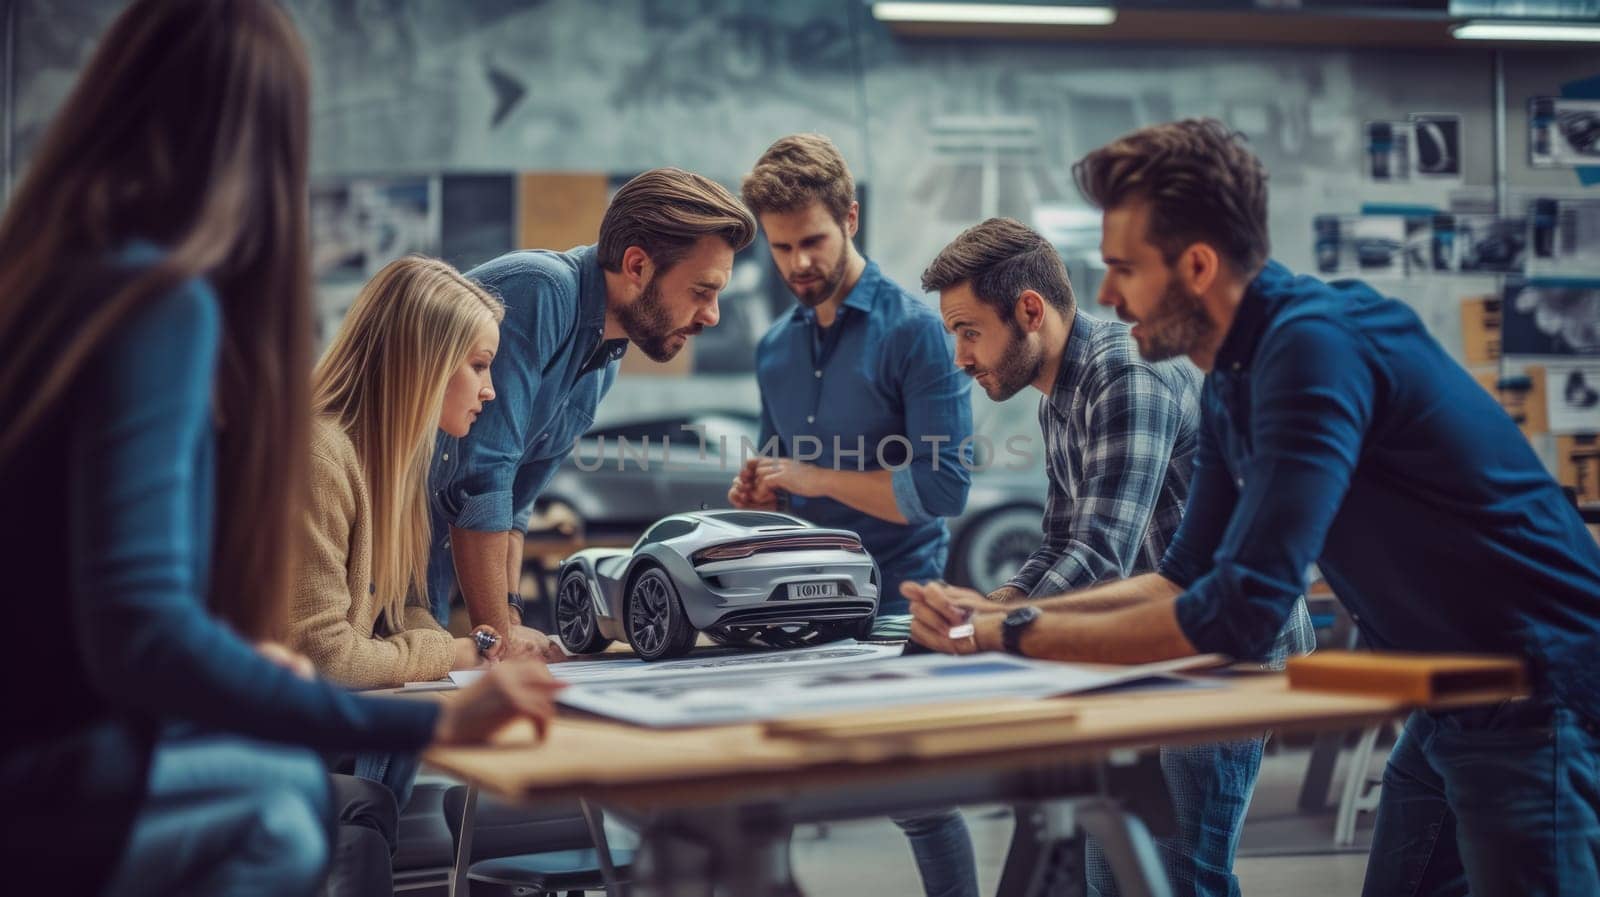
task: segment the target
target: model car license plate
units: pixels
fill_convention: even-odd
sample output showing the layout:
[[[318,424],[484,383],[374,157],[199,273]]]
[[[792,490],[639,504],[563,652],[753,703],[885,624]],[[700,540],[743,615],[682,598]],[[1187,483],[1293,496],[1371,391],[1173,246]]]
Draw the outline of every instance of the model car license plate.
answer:
[[[837,582],[821,582],[819,583],[792,583],[787,585],[787,594],[789,599],[814,599],[839,597],[839,587]]]

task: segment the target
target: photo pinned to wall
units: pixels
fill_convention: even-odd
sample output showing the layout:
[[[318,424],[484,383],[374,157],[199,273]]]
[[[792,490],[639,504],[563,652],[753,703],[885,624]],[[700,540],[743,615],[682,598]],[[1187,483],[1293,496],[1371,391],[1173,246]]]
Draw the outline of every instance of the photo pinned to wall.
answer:
[[[1546,363],[1549,431],[1558,434],[1594,433],[1600,430],[1600,359],[1582,361],[1554,361]]]
[[[1600,165],[1600,100],[1557,97],[1535,97],[1529,100],[1529,165],[1536,168],[1568,168]]]
[[[1528,273],[1532,276],[1547,276],[1600,277],[1600,199],[1573,199],[1539,198],[1530,202],[1530,255],[1528,261]]]
[[[1404,276],[1406,269],[1406,242],[1408,238],[1408,220],[1402,216],[1347,216],[1323,215],[1314,219],[1315,251],[1319,273],[1326,275],[1343,275],[1377,277]]]
[[[1458,181],[1462,178],[1462,117],[1454,114],[1412,114],[1411,120],[1414,149],[1414,171],[1420,179]]]
[[[1377,183],[1392,183],[1409,181],[1411,176],[1412,158],[1411,148],[1412,128],[1410,122],[1372,121],[1365,124],[1366,144],[1366,156],[1365,175],[1370,181]]]
[[[1361,276],[1421,276],[1456,273],[1521,273],[1527,261],[1527,217],[1502,218],[1491,214],[1462,214],[1440,212],[1427,214],[1341,216],[1317,215],[1313,222],[1313,252],[1319,274]]]
[[[322,181],[312,186],[310,208],[314,277],[319,283],[365,281],[390,261],[411,253],[438,255],[441,229],[438,179],[430,176],[404,176],[400,177],[359,177]]]
[[[1454,215],[1454,232],[1451,241],[1455,247],[1458,271],[1474,273],[1518,273],[1524,270],[1527,241],[1527,219],[1523,217],[1507,217],[1474,215]]]
[[[1507,282],[1501,307],[1501,338],[1503,354],[1510,356],[1533,356],[1551,358],[1593,358],[1600,364],[1600,281],[1516,279]],[[1551,375],[1552,393],[1560,391],[1558,381]]]
[[[1436,180],[1459,181],[1462,175],[1462,119],[1458,114],[1436,113],[1414,113],[1404,121],[1369,121],[1364,124],[1366,155],[1364,176],[1373,183],[1402,183],[1414,180]]]

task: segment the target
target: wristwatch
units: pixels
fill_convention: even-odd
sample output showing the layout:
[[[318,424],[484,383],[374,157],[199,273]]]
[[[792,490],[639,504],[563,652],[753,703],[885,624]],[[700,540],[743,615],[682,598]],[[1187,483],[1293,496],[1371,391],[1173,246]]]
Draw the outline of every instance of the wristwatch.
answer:
[[[1024,656],[1021,647],[1021,638],[1042,614],[1036,606],[1028,605],[1010,611],[1004,619],[1001,627],[1003,648],[1008,653],[1019,656]]]
[[[517,612],[517,619],[512,622],[516,625],[525,625],[527,618],[526,600],[518,592],[508,592],[508,604],[510,608],[514,608]]]

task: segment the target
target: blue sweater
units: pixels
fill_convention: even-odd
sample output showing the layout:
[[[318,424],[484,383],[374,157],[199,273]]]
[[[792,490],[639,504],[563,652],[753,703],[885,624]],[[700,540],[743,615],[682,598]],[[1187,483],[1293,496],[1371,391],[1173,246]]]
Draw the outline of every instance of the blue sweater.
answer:
[[[90,360],[31,443],[0,467],[0,505],[9,517],[0,552],[13,631],[2,695],[7,718],[0,735],[0,864],[25,881],[48,879],[61,894],[96,890],[119,854],[140,800],[158,723],[179,719],[207,729],[328,750],[417,749],[429,742],[438,710],[431,702],[360,697],[324,681],[307,682],[267,660],[204,609],[213,518],[215,441],[211,399],[222,317],[212,288],[196,279],[138,310]],[[120,278],[98,277],[100,288]]]

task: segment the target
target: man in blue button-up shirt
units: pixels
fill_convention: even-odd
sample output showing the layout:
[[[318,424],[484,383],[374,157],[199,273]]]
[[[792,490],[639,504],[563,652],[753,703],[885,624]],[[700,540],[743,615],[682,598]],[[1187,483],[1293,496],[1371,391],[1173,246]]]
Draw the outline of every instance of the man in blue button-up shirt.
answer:
[[[699,175],[671,168],[643,173],[620,188],[604,215],[597,244],[562,252],[535,250],[510,253],[467,272],[506,303],[500,349],[491,369],[498,400],[488,404],[468,437],[441,437],[430,482],[434,547],[430,560],[429,591],[435,616],[446,623],[452,584],[458,582],[473,625],[487,624],[507,635],[513,653],[548,650],[543,634],[523,627],[514,587],[520,575],[523,537],[537,497],[592,420],[597,405],[614,380],[621,355],[630,341],[656,362],[672,359],[693,334],[718,322],[718,294],[728,284],[734,254],[754,240],[755,221],[746,208],[723,187]]]
[[[825,136],[804,134],[781,138],[761,158],[742,186],[745,202],[758,216],[778,270],[800,304],[770,329],[757,348],[757,373],[762,399],[762,445],[775,438],[777,456],[752,459],[735,480],[728,498],[738,508],[772,508],[786,498],[790,512],[821,525],[856,531],[880,567],[880,615],[906,613],[899,584],[941,577],[950,539],[943,519],[963,511],[970,483],[972,425],[969,383],[954,365],[951,345],[938,315],[925,302],[887,279],[853,244],[860,214],[850,173],[838,151]],[[977,894],[975,863],[965,824],[955,809],[895,817],[909,837],[928,894],[951,897]]]
[[[1370,643],[1380,649],[1508,654],[1526,659],[1534,679],[1534,697],[1480,710],[1413,714],[1388,763],[1367,878],[1368,894],[1593,894],[1600,885],[1600,770],[1595,733],[1600,726],[1600,550],[1570,503],[1507,415],[1436,342],[1409,308],[1355,280],[1324,284],[1267,261],[1265,172],[1237,137],[1216,121],[1188,121],[1140,130],[1088,156],[1075,169],[1081,189],[1104,213],[1102,253],[1109,271],[1099,300],[1118,309],[1147,359],[1187,355],[1208,374],[1202,394],[1203,421],[1187,515],[1157,572],[1043,602],[1032,624],[1017,616],[1007,636],[998,613],[979,618],[973,640],[949,641],[946,622],[977,597],[913,586],[914,637],[942,650],[963,653],[1006,645],[1029,656],[1133,663],[1209,651],[1252,657],[1268,648],[1316,562]]]
[[[950,540],[944,519],[962,512],[969,488],[972,451],[970,386],[954,365],[952,349],[939,317],[925,302],[892,282],[853,245],[859,214],[848,169],[827,137],[795,134],[772,145],[743,184],[744,199],[760,220],[779,272],[800,303],[759,341],[756,364],[762,403],[762,446],[775,438],[778,457],[750,460],[729,496],[740,507],[772,507],[781,492],[790,511],[817,524],[856,531],[881,570],[880,614],[904,614],[907,606],[898,584],[941,576]]]

